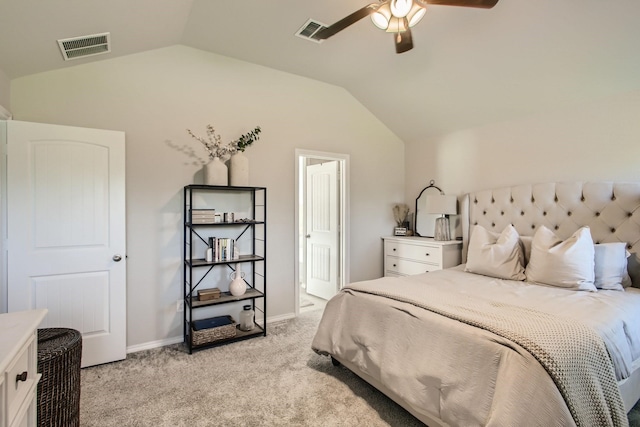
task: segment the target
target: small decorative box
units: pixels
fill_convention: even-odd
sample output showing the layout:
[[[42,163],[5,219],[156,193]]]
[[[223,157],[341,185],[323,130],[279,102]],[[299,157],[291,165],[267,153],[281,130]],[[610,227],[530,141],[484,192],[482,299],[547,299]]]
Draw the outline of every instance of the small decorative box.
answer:
[[[219,288],[210,288],[206,289],[198,290],[198,294],[197,292],[199,302],[200,301],[206,301],[220,298],[221,294],[221,292]]]

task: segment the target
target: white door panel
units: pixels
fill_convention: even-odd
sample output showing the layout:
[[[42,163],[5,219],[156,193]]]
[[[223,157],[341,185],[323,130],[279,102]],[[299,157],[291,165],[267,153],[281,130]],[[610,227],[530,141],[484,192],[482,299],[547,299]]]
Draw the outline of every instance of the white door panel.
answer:
[[[307,216],[307,276],[306,281],[308,293],[328,300],[338,292],[338,283],[339,228],[338,219],[338,161],[331,161],[320,164],[307,166],[307,204],[306,208]]]
[[[60,275],[36,277],[32,278],[33,293],[35,297],[35,308],[45,308],[49,310],[47,315],[40,327],[55,327],[61,325],[78,330],[85,337],[92,335],[109,333],[109,276],[108,272],[91,272],[89,273],[65,274]],[[69,307],[76,307],[79,309],[69,309]]]
[[[124,133],[120,132],[10,121],[6,123],[7,130],[8,290],[8,311],[44,308],[50,310],[41,327],[66,327],[78,330],[83,334],[83,367],[126,358],[126,285]],[[121,261],[114,261],[114,255],[120,255]]]

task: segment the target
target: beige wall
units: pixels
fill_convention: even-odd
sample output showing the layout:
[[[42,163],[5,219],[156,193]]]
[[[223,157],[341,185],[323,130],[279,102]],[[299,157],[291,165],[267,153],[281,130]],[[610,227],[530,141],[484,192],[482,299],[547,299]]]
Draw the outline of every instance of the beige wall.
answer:
[[[0,106],[4,107],[6,110],[10,111],[10,81],[3,71],[4,70],[0,69]]]
[[[431,178],[448,194],[460,195],[470,191],[517,184],[556,181],[640,181],[640,90],[568,109],[553,111],[515,121],[500,123],[453,133],[419,143],[407,144],[405,148],[406,176],[406,199],[412,201]]]
[[[197,142],[186,135],[185,128],[204,135],[206,124],[213,124],[226,141],[232,139],[258,125],[262,127],[261,139],[245,152],[250,160],[250,184],[268,187],[268,252],[269,317],[284,317],[294,312],[294,202],[295,148],[350,154],[351,234],[351,280],[379,277],[382,273],[381,237],[394,227],[390,206],[404,198],[404,144],[342,88],[182,46],[166,48],[16,79],[11,83],[11,106],[15,119],[20,120],[126,131],[127,148],[128,346],[139,346],[181,336],[181,323],[174,304],[181,294],[182,186],[201,182],[200,161],[205,158]],[[179,149],[186,146],[196,150],[202,159],[189,157]]]

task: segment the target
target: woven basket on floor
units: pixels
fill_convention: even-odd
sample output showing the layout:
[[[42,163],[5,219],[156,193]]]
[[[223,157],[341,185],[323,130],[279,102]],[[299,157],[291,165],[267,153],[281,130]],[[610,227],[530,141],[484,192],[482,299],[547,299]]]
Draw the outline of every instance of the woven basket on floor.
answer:
[[[38,423],[40,427],[79,427],[80,395],[80,374],[82,350],[82,337],[78,331],[66,328],[47,328],[38,330],[38,372],[42,374],[37,393],[38,406],[37,411]]]

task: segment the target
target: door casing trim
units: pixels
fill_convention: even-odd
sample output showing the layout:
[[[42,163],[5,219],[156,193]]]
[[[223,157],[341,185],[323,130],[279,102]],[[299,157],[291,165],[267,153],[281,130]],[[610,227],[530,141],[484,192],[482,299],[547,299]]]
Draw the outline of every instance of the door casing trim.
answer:
[[[300,245],[301,211],[304,202],[301,198],[301,190],[300,185],[306,174],[305,159],[314,159],[330,161],[338,161],[340,165],[338,174],[340,197],[340,208],[338,214],[340,225],[339,243],[340,259],[338,286],[341,290],[349,281],[350,262],[349,249],[349,199],[349,168],[350,156],[346,154],[317,151],[311,150],[295,149],[295,169],[294,224],[294,251],[296,259],[294,263],[294,287],[295,315],[298,316],[300,312],[300,271],[298,259],[301,250]]]

